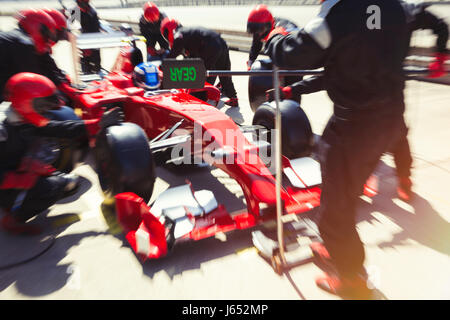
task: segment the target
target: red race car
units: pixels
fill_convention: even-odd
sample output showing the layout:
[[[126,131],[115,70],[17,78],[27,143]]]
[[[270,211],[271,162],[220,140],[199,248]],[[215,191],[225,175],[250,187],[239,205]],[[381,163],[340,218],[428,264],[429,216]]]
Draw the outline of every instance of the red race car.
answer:
[[[274,104],[264,103],[256,109],[252,126],[239,126],[228,116],[215,107],[221,97],[217,88],[207,84],[195,89],[176,89],[164,87],[166,82],[162,81],[162,88],[148,91],[136,86],[131,73],[134,66],[135,45],[123,48],[113,71],[99,80],[90,82],[87,88],[72,98],[73,107],[82,109],[82,119],[99,118],[106,108],[117,107],[123,108],[126,123],[110,127],[98,135],[95,144],[98,174],[103,188],[108,189],[115,195],[117,218],[132,248],[143,259],[164,257],[175,242],[188,239],[198,240],[234,230],[250,228],[275,217],[275,181],[271,151],[271,131],[274,127]],[[320,206],[321,176],[319,163],[313,158],[314,137],[308,118],[296,101],[285,100],[280,103],[283,124],[282,141],[284,178],[281,194],[286,214],[299,214]],[[218,203],[212,191],[206,190],[195,191],[195,186],[189,184],[169,189],[160,194],[150,207],[147,203],[152,195],[155,178],[154,166],[168,161],[179,161],[199,163],[205,162],[224,171],[241,186],[246,202],[246,210],[239,212],[229,212],[224,205]],[[185,60],[178,80],[189,80],[199,69],[192,70],[188,65],[198,63]],[[160,75],[166,80],[170,77],[168,69],[163,66],[164,74]]]

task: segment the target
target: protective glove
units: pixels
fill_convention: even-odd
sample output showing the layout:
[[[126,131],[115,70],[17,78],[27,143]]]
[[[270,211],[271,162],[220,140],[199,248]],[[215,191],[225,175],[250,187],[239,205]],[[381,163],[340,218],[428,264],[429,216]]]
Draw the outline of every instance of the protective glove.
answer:
[[[255,61],[249,60],[247,62],[247,71],[251,70],[251,67],[254,62]]]
[[[284,87],[280,87],[279,92],[280,96],[280,100],[289,99],[293,98],[292,97],[292,87],[288,86]],[[274,88],[266,91],[266,99],[269,103],[270,102],[275,100],[275,90]]]
[[[151,56],[156,56],[157,54],[157,52],[155,48],[151,47],[147,47],[147,53]]]
[[[104,129],[110,126],[117,125],[123,122],[124,116],[123,112],[122,111],[119,107],[115,107],[115,108],[109,110],[104,112],[104,113],[100,120],[99,125],[101,129]]]
[[[445,67],[445,63],[447,59],[447,54],[445,53],[436,53],[435,56],[436,60],[428,65],[429,73],[428,77],[431,78],[436,78],[444,76],[446,73]]]

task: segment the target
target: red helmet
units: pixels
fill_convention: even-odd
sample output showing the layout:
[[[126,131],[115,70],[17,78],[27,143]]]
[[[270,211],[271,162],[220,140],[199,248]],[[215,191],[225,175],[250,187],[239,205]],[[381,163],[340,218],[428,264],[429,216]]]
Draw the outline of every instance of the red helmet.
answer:
[[[43,11],[44,10],[29,9],[20,12],[16,17],[19,21],[19,27],[27,33],[32,39],[37,52],[42,54],[43,53],[51,52],[51,47],[56,43],[57,39],[56,24],[52,17]]]
[[[161,23],[161,27],[160,32],[161,30],[161,34],[169,43],[170,47],[174,46],[173,45],[174,37],[174,33],[176,29],[180,26],[179,22],[177,20],[166,17]]]
[[[254,8],[253,8],[248,17],[247,26],[247,32],[253,34],[258,35],[261,39],[267,36],[273,28],[274,24],[274,19],[271,13],[268,9],[266,5],[258,5]]]
[[[11,103],[12,108],[27,122],[39,127],[45,126],[50,120],[42,115],[47,111],[52,109],[59,108],[61,104],[57,94],[57,89],[53,82],[44,76],[32,73],[25,72],[16,74],[9,79],[5,86],[5,96]]]
[[[147,21],[151,23],[154,23],[158,21],[160,17],[160,13],[159,10],[156,5],[152,2],[147,2],[144,6],[143,8],[144,12],[144,17],[146,20]]]
[[[56,25],[57,33],[57,40],[68,40],[68,34],[67,21],[65,16],[59,11],[55,9],[43,9],[44,12],[51,16],[54,21]]]

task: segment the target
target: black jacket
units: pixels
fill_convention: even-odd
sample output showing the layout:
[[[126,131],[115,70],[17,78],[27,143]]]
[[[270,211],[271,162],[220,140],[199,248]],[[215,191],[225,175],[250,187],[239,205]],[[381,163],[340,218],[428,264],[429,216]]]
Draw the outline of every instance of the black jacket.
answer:
[[[254,34],[253,38],[249,56],[249,61],[253,61],[252,62],[256,60],[263,47],[263,43],[262,39],[258,36]],[[298,27],[294,22],[293,24],[293,22],[283,18],[275,17],[274,16],[275,24],[275,28],[279,27],[283,27],[287,32],[291,32],[299,28]]]
[[[179,27],[175,33],[173,46],[168,58],[175,58],[181,54],[193,58],[202,58],[207,69],[213,67],[214,62],[217,60],[218,53],[228,50],[227,44],[226,43],[217,32],[201,27]]]
[[[155,23],[151,23],[146,20],[143,15],[141,17],[139,21],[139,27],[141,35],[145,37],[147,47],[154,48],[157,42],[161,48],[165,49],[169,49],[169,45],[168,43],[161,34],[160,30],[161,22],[166,16],[163,12],[160,12],[160,19]]]
[[[100,24],[98,16],[96,10],[92,7],[90,6],[88,10],[85,12],[81,11],[80,16],[81,33],[95,33],[100,32]]]
[[[69,10],[70,14],[69,23],[73,23],[74,20],[78,20],[80,24],[82,33],[96,33],[101,31],[100,22],[96,10],[90,5],[86,11],[87,12],[82,11],[77,5]]]
[[[357,113],[363,110],[375,110],[379,113],[400,113],[404,112],[403,93],[404,85],[403,62],[407,54],[409,43],[409,33],[405,12],[398,0],[326,0],[322,5],[319,15],[299,31],[295,31],[286,36],[278,35],[273,36],[267,43],[267,52],[275,64],[282,68],[293,69],[312,69],[324,67],[324,86],[330,98],[335,104]],[[376,16],[376,11],[381,12],[380,25],[377,24],[378,19],[373,20]]]
[[[50,54],[41,55],[36,52],[32,40],[25,33],[20,30],[12,30],[14,31],[0,33],[0,102],[4,100],[3,95],[4,88],[6,83],[10,77],[17,73],[24,72],[30,72],[40,74],[46,76],[57,85],[67,80],[64,73],[57,66]]]
[[[410,39],[412,37],[412,33],[416,30],[423,29],[430,29],[437,36],[435,50],[438,52],[447,52],[446,44],[448,40],[448,26],[445,22],[426,10],[426,5],[419,3],[401,2],[407,14],[407,19]],[[301,95],[317,92],[325,89],[325,84],[323,76],[315,76],[295,83],[291,85],[292,89],[292,96],[297,98]]]

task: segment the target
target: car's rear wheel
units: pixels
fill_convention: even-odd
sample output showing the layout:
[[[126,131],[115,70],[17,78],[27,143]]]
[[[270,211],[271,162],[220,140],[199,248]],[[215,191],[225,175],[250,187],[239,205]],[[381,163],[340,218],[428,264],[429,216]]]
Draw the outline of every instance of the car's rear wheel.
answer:
[[[280,108],[282,119],[282,154],[291,159],[309,155],[312,150],[314,139],[310,123],[308,118],[304,111],[300,107],[298,103],[292,100],[284,100],[280,102]],[[253,125],[260,125],[269,130],[275,129],[275,121],[276,113],[275,102],[270,103],[266,102],[257,108],[253,118]],[[267,141],[271,143],[271,136],[269,132]]]

